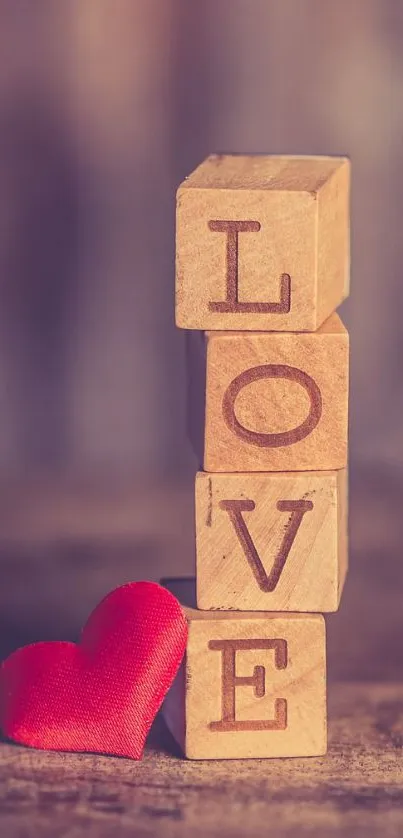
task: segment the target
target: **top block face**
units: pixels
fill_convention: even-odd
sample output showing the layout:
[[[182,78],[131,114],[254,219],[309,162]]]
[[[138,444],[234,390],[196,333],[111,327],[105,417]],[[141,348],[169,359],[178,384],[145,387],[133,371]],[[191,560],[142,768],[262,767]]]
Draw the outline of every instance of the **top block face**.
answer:
[[[315,331],[349,294],[349,193],[350,167],[348,159],[331,157],[253,156],[226,156],[212,155],[179,186],[177,194],[176,271],[176,323],[181,328],[203,330],[289,331]]]

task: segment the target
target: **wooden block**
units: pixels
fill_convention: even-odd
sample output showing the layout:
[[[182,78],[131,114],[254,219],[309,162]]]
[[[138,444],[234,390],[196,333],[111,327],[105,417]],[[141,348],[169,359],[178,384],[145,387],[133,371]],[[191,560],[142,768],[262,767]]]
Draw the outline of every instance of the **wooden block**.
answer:
[[[228,472],[330,470],[344,468],[347,463],[348,417],[348,334],[338,315],[334,313],[316,333],[228,333],[224,332],[192,333],[188,336],[190,369],[189,407],[190,433],[204,470],[211,472]],[[205,397],[205,411],[200,410],[200,391]]]
[[[347,158],[271,156],[225,156],[213,155],[200,165],[179,187],[177,195],[176,290],[176,321],[178,326],[187,329],[212,330],[315,331],[349,293],[349,190],[350,168]]]
[[[347,473],[344,469],[339,471],[272,473],[222,474],[197,473],[195,488],[196,528],[197,606],[202,609],[316,612],[334,612],[338,608],[347,569]]]
[[[189,634],[185,660],[173,686],[164,703],[163,712],[167,725],[188,758],[196,759],[303,756],[323,755],[326,751],[326,670],[325,625],[323,616],[318,614],[231,613],[198,611],[194,607],[194,582],[179,581],[166,584],[184,604],[189,626]]]

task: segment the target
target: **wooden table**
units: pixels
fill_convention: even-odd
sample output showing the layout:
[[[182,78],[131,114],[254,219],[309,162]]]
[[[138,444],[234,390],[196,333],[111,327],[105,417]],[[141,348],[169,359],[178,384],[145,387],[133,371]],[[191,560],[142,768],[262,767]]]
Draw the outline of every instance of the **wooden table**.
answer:
[[[128,838],[132,836],[196,837],[308,836],[400,837],[403,833],[403,564],[403,475],[378,469],[353,473],[351,493],[351,571],[339,613],[328,618],[329,724],[329,753],[325,758],[311,759],[193,763],[182,760],[162,721],[157,719],[142,763],[97,756],[38,752],[5,743],[0,745],[0,838]],[[193,573],[192,486],[188,485],[142,486],[56,485],[43,483],[0,487],[0,652],[4,655],[21,643],[48,638],[75,639],[88,612],[109,589],[130,579]]]

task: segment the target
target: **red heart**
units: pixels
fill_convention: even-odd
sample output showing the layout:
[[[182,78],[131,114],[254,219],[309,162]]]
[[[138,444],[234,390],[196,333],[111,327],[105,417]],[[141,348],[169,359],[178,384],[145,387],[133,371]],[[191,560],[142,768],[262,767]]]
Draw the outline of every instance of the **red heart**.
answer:
[[[10,739],[37,748],[54,750],[99,752],[140,759],[151,724],[177,672],[186,647],[187,625],[184,614],[177,600],[169,591],[152,582],[135,582],[123,586],[111,592],[93,611],[83,630],[80,645],[67,642],[41,642],[18,649],[2,664],[0,690],[0,719],[3,732]]]

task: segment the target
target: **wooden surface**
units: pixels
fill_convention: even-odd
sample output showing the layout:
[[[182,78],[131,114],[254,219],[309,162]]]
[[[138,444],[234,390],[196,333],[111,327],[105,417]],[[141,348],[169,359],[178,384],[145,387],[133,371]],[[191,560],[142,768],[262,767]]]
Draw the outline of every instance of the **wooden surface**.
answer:
[[[177,193],[176,284],[176,320],[178,326],[191,329],[315,331],[348,295],[349,281],[349,164],[346,158],[329,157],[251,156],[211,155],[182,183]]]
[[[0,835],[5,838],[125,838],[134,836],[260,838],[271,834],[283,838],[398,838],[403,833],[403,692],[402,611],[403,475],[390,469],[352,469],[351,502],[351,568],[339,613],[326,618],[328,639],[329,752],[327,757],[291,760],[188,762],[181,760],[170,737],[159,720],[142,763],[88,755],[46,754],[3,743],[0,749]],[[193,477],[183,486],[153,487],[142,481],[140,487],[73,483],[62,485],[42,483],[0,486],[0,643],[3,656],[21,643],[50,638],[75,639],[88,612],[109,589],[129,579],[192,573],[194,565],[193,529]]]
[[[197,605],[203,609],[225,609],[330,612],[338,609],[347,565],[347,492],[346,469],[332,472],[308,472],[229,474],[198,473],[195,483]]]
[[[319,614],[291,614],[259,612],[213,612],[197,610],[195,606],[195,585],[187,580],[170,580],[166,584],[184,606],[189,628],[186,659],[166,700],[162,716],[187,757],[197,760],[272,757],[318,756],[326,753],[326,643],[324,618]]]
[[[348,684],[334,686],[330,695],[330,747],[327,757],[286,760],[256,760],[197,763],[180,759],[172,739],[160,722],[156,724],[144,760],[140,763],[97,756],[33,752],[18,746],[2,745],[0,750],[1,834],[5,838],[148,838],[155,835],[164,838],[257,838],[365,838],[400,838],[403,830],[403,771],[402,756],[403,730],[403,685]]]
[[[205,394],[204,471],[213,472],[293,471],[341,469],[347,464],[349,336],[338,315],[334,313],[316,333],[205,332],[207,351]],[[190,369],[191,379],[196,374]]]

